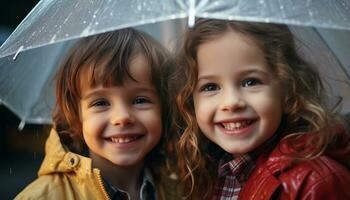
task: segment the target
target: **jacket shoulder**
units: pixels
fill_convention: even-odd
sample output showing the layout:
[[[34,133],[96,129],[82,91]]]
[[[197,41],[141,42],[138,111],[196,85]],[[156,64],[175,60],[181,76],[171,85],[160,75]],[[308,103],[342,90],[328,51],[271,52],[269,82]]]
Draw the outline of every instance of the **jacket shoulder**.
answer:
[[[66,177],[59,174],[49,174],[51,175],[47,175],[41,176],[32,182],[23,189],[15,198],[15,200],[30,199],[69,199],[66,195],[71,194],[67,189],[69,190],[69,187],[67,187],[67,182]]]
[[[330,157],[325,155],[320,156],[314,159],[305,161],[294,162],[294,159],[282,153],[281,148],[276,148],[270,153],[260,157],[256,164],[256,166],[242,190],[240,196],[243,199],[259,199],[262,193],[266,199],[270,198],[287,199],[350,199],[350,191],[348,187],[350,184],[350,173],[348,169],[338,162]]]
[[[343,166],[336,161],[326,156],[321,156],[311,160],[307,161],[303,161],[297,164],[284,172],[281,172],[278,178],[282,182],[283,191],[291,191],[296,190],[290,194],[295,194],[294,198],[303,197],[310,197],[310,199],[334,199],[338,194],[338,197],[345,197],[350,198],[350,191],[347,189],[350,184],[350,172]]]

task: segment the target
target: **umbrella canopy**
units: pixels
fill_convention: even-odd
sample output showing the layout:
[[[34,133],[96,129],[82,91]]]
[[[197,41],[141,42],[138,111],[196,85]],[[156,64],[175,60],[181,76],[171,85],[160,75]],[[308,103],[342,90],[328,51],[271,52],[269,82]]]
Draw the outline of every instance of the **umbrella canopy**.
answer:
[[[219,0],[215,1],[203,0],[103,0],[96,1],[76,0],[42,0],[37,5],[28,15],[0,48],[0,101],[18,115],[22,120],[22,126],[25,122],[34,123],[50,123],[53,102],[52,85],[51,79],[56,70],[57,63],[75,39],[118,29],[150,24],[139,28],[148,32],[168,46],[169,39],[176,37],[169,43],[176,41],[182,27],[193,25],[195,17],[211,18],[272,23],[282,23],[290,25],[297,36],[299,43],[303,44],[302,52],[319,67],[323,77],[329,81],[330,94],[336,99],[338,95],[344,98],[344,112],[350,111],[350,91],[349,87],[350,61],[347,55],[350,55],[350,43],[348,39],[350,28],[350,0],[329,1],[325,0],[288,0],[284,1],[276,0]]]

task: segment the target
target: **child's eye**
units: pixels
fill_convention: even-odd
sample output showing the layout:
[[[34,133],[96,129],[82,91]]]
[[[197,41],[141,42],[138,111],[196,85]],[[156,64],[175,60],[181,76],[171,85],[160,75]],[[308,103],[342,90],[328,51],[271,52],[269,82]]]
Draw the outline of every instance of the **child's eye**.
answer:
[[[106,100],[102,99],[98,99],[100,100],[93,101],[90,106],[91,107],[99,107],[108,106],[111,104]]]
[[[137,97],[133,100],[133,104],[139,104],[150,103],[151,101],[145,97]]]
[[[261,84],[263,83],[258,79],[256,78],[249,78],[242,81],[242,86],[245,87],[249,87]]]
[[[211,91],[219,90],[220,88],[217,84],[211,83],[207,83],[209,84],[206,84],[200,88],[200,91],[208,92]]]

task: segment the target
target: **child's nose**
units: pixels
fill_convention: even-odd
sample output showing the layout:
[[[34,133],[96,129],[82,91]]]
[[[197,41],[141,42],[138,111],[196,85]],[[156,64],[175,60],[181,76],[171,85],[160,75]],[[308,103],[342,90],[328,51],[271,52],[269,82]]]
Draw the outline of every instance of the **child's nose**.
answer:
[[[231,112],[244,109],[246,106],[246,102],[243,97],[241,93],[240,95],[240,92],[233,89],[229,89],[229,90],[224,91],[224,94],[222,98],[221,106],[221,110]]]
[[[126,126],[131,124],[135,122],[135,120],[133,116],[131,111],[129,109],[122,106],[119,107],[114,109],[113,108],[113,112],[111,112],[110,123],[114,125],[115,126]]]

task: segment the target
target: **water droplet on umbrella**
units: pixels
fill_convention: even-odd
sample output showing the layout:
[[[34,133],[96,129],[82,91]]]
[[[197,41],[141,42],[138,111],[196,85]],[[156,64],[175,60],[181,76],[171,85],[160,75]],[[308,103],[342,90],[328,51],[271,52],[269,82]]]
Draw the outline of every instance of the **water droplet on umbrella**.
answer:
[[[13,58],[14,61],[22,50],[23,50],[24,46],[22,46],[24,45],[20,46]]]
[[[19,132],[20,131],[22,131],[25,125],[25,121],[23,118],[18,127]]]
[[[54,35],[53,36],[50,41],[50,43],[53,43],[54,42],[56,38],[56,34]]]

